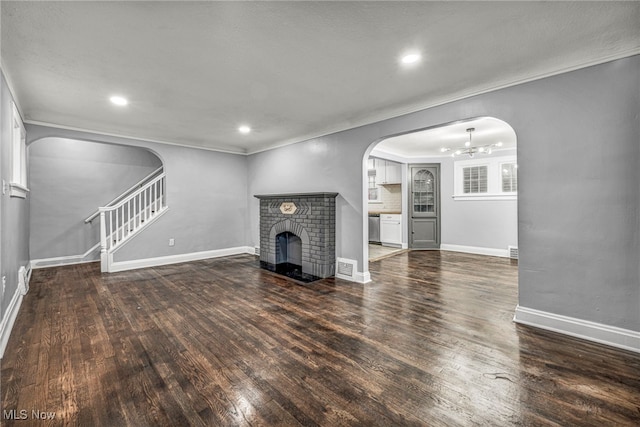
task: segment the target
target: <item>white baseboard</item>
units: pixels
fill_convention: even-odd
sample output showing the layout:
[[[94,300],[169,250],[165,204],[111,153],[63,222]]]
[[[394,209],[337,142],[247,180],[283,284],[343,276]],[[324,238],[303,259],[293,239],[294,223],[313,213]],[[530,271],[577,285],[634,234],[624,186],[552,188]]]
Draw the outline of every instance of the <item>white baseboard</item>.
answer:
[[[136,260],[113,262],[110,267],[109,272],[118,272],[142,268],[158,266],[199,260],[213,258],[242,254],[255,254],[255,248],[248,246],[221,249],[174,255]]]
[[[355,271],[352,276],[345,275],[337,273],[336,271],[335,276],[336,278],[348,281],[359,283],[367,283],[371,281],[371,277],[369,272],[361,272]]]
[[[500,249],[468,246],[447,244],[441,244],[440,249],[441,250],[467,253],[483,255],[492,256],[509,258],[509,249]]]
[[[21,305],[23,298],[23,294],[22,294],[19,286],[16,286],[16,289],[4,315],[1,320],[0,325],[0,359],[3,357],[13,326]],[[30,278],[30,275],[26,277]]]
[[[100,242],[99,242],[84,253],[85,254],[39,259],[31,260],[31,269],[37,269],[59,266],[77,264],[99,261],[99,256]],[[93,258],[87,259],[94,251],[99,255]]]
[[[640,332],[625,329],[598,323],[523,307],[518,305],[515,312],[514,321],[518,323],[540,328],[599,343],[631,351],[640,353]]]
[[[352,280],[358,283],[362,283],[365,284],[371,282],[371,277],[370,272],[366,271],[368,272],[356,272],[354,278],[356,280]]]

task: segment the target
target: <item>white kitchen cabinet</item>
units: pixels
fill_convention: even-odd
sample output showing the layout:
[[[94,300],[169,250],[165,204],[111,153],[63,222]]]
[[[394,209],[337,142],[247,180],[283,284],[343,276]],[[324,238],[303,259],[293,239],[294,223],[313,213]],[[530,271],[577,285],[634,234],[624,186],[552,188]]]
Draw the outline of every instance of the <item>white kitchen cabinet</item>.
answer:
[[[402,179],[401,175],[402,175],[401,171],[402,165],[391,161],[385,161],[385,184],[400,184]]]
[[[368,162],[368,169],[371,176],[375,169],[375,181],[376,185],[401,184],[402,176],[402,164],[387,160],[369,157]]]
[[[376,183],[377,185],[381,185],[385,184],[386,174],[386,161],[382,159],[377,159],[376,157],[375,161],[376,179]]]
[[[377,159],[369,156],[367,164],[367,169],[370,171],[372,171],[376,169],[376,161]]]
[[[380,214],[380,240],[383,245],[394,246],[401,247],[402,243],[402,214]]]

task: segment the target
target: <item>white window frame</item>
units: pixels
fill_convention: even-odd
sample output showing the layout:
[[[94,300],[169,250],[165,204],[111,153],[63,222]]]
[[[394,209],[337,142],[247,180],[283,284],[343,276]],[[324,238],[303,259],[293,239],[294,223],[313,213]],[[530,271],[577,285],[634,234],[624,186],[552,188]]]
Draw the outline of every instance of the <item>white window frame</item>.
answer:
[[[15,197],[26,198],[29,191],[27,184],[27,171],[26,148],[26,131],[19,113],[14,102],[12,104],[11,140],[11,177],[9,185],[10,187],[10,196]]]
[[[466,160],[458,160],[454,161],[454,189],[453,200],[517,200],[517,192],[502,192],[502,165],[509,163],[517,163],[517,156],[498,156],[496,157],[482,157]],[[463,171],[465,167],[487,166],[487,193],[464,193],[464,178]]]
[[[516,160],[512,161],[501,162],[500,167],[500,187],[502,194],[517,195],[518,179],[517,180],[518,166]],[[502,190],[503,186],[503,170],[506,165],[514,165],[515,174],[516,178],[515,183],[516,187],[516,191],[512,192],[507,192]]]
[[[367,164],[367,171],[368,175],[367,178],[367,196],[369,204],[382,204],[380,189],[377,184],[377,171],[376,164],[378,159],[373,157],[369,157]],[[373,187],[371,186],[372,182],[373,177]]]
[[[462,191],[464,195],[468,195],[485,194],[488,192],[488,188],[489,170],[488,165],[467,165],[462,168],[463,175],[462,177],[463,187],[463,191]],[[478,191],[471,191],[473,184],[471,175],[469,178],[469,191],[465,191],[465,184],[466,180],[465,175],[465,170],[469,169],[477,169],[478,176],[476,182],[478,187]],[[480,172],[484,169],[487,181],[486,186],[486,191],[480,191],[480,186],[481,182],[480,177]]]

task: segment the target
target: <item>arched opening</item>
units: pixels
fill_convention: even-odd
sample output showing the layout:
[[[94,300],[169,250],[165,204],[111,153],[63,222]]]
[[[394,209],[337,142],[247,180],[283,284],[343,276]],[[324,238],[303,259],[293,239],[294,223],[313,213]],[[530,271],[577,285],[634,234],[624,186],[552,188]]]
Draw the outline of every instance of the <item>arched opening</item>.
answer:
[[[374,261],[404,250],[434,249],[503,257],[517,257],[517,171],[516,134],[512,127],[504,121],[491,117],[480,117],[458,121],[389,137],[373,143],[363,159],[366,168],[363,179],[365,215],[364,259]],[[378,236],[378,241],[370,239]],[[394,220],[385,222],[385,218]]]
[[[56,137],[46,137],[32,142],[28,145],[29,163],[31,257],[36,265],[41,266],[98,260],[100,251],[100,225],[98,208],[107,206],[124,193],[140,188],[145,179],[162,173],[163,163],[159,156],[146,148]],[[157,186],[152,186],[145,196],[148,200],[151,193],[155,198],[160,193]],[[113,228],[124,229],[121,214],[118,222]]]

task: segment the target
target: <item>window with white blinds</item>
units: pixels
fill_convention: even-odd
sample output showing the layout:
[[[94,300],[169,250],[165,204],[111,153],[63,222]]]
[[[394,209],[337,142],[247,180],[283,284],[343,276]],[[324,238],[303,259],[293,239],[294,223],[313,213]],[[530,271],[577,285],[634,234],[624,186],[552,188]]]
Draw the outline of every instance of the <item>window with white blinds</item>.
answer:
[[[502,192],[517,192],[517,163],[505,163],[501,165],[502,181]]]
[[[484,156],[471,159],[454,161],[454,200],[517,200],[517,159],[515,155],[506,155],[504,156]]]
[[[463,168],[463,191],[465,194],[486,193],[487,191],[487,166],[474,166]]]

